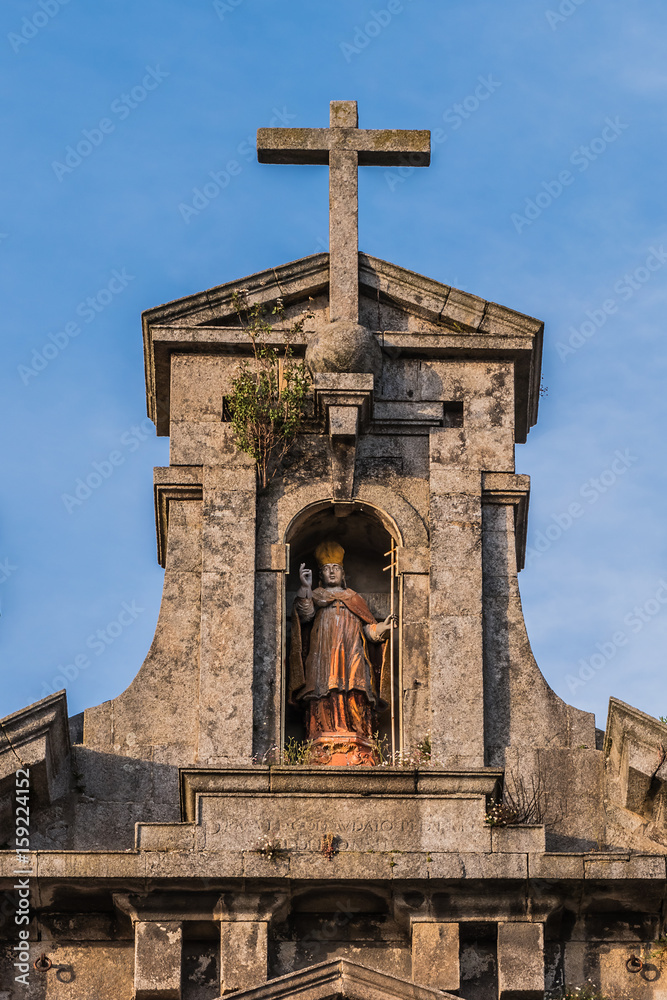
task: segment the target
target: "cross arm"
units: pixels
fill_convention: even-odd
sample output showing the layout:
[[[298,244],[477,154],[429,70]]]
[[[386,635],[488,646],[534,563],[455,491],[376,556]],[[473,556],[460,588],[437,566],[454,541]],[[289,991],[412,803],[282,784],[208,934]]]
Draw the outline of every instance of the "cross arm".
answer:
[[[325,164],[329,163],[330,130],[325,128],[259,128],[257,134],[257,149],[258,161],[262,163],[303,164]]]
[[[428,166],[430,162],[430,131],[388,129],[368,130],[349,128],[318,129],[278,128],[259,128],[257,135],[258,162],[270,163],[325,164],[329,163],[329,150],[334,149],[358,151],[358,165],[372,165],[385,166],[403,164],[414,166]]]
[[[358,151],[358,165],[372,165],[387,166],[407,163],[411,166],[428,166],[430,162],[430,130],[370,129],[372,130],[358,130],[355,147]]]

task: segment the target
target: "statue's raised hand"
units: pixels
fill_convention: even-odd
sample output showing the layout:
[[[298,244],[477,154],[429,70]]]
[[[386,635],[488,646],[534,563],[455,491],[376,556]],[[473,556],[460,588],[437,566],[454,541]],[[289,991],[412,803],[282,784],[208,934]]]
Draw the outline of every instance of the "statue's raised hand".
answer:
[[[299,573],[300,581],[303,587],[310,591],[312,587],[312,570],[308,569],[304,562],[300,566]]]

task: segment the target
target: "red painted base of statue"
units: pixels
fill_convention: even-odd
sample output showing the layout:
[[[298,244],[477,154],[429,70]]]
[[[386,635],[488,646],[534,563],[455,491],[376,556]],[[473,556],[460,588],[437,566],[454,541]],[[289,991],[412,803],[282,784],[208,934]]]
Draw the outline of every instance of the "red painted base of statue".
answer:
[[[377,762],[372,740],[373,717],[387,708],[390,670],[388,635],[396,623],[392,615],[379,624],[361,596],[346,586],[342,563],[344,551],[336,542],[324,542],[314,552],[320,566],[321,587],[312,590],[312,573],[302,564],[300,571],[302,585],[295,599],[290,657],[290,702],[305,709],[306,737],[312,748],[310,762],[335,766],[374,766]]]
[[[310,744],[310,754],[308,758],[308,765],[345,766],[361,766],[370,767],[375,766],[378,762],[373,742],[358,736],[356,733],[332,733],[322,732]]]

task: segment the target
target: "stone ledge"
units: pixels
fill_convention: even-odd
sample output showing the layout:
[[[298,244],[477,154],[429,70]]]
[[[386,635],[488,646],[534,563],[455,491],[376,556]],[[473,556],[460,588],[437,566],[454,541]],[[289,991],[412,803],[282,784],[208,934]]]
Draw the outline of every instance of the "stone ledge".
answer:
[[[223,794],[239,792],[290,793],[294,794],[313,793],[335,797],[354,795],[369,797],[386,794],[418,797],[422,795],[449,797],[492,794],[503,775],[502,769],[484,768],[476,770],[400,769],[374,769],[326,768],[302,766],[272,766],[256,765],[244,768],[228,769],[180,769],[181,806],[183,821],[194,822],[196,815],[196,799],[198,794]]]
[[[664,856],[660,857],[641,855],[633,855],[631,856],[606,858],[589,856],[584,859],[584,872],[586,880],[597,879],[609,880],[624,879],[651,879],[666,880],[666,860]]]
[[[392,852],[365,852],[343,851],[328,859],[319,852],[290,851],[278,854],[275,862],[263,857],[256,851],[221,851],[147,850],[115,852],[38,851],[29,853],[33,879],[60,881],[114,880],[126,882],[144,878],[255,879],[321,880],[330,878],[338,880],[469,880],[494,879],[505,880],[614,882],[629,880],[654,884],[665,880],[665,857],[646,855],[601,857],[597,854],[583,854]],[[0,889],[9,889],[15,880],[16,856],[14,851],[0,851]]]

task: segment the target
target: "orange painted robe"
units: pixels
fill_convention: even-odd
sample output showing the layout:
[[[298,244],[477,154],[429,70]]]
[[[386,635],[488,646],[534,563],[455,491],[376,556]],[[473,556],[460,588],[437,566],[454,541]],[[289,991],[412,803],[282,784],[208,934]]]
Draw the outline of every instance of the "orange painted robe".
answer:
[[[332,697],[334,705],[340,701],[334,694],[361,693],[368,704],[377,710],[384,709],[388,701],[389,673],[389,643],[374,641],[374,625],[378,624],[363,598],[351,589],[337,591],[318,588],[313,593],[312,601],[296,598],[292,624],[292,636],[290,656],[290,701],[294,704]],[[351,700],[358,704],[358,698],[353,694]],[[384,656],[379,655],[384,646]]]

